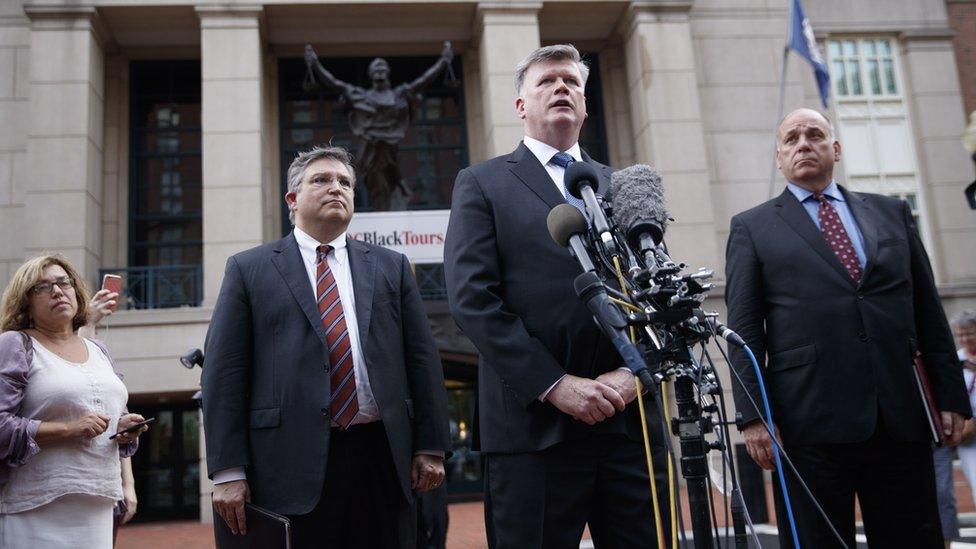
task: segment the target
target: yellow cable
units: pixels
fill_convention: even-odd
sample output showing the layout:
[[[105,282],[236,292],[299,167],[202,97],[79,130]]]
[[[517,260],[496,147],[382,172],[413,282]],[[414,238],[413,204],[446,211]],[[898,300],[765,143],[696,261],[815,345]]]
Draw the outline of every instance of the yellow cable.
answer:
[[[665,548],[664,539],[659,502],[657,493],[653,462],[644,404],[642,396],[643,392],[643,388],[639,378],[635,376],[637,392],[637,399],[639,407],[645,454],[648,468],[653,508],[655,520],[655,527],[659,547]]]
[[[662,516],[658,498],[651,447],[643,398],[643,388],[639,378],[635,375],[637,394],[645,454],[649,473],[649,477],[657,538],[659,547],[665,548],[662,524]],[[613,255],[612,258],[622,293],[626,294],[626,284],[618,255]],[[668,465],[669,473],[669,490],[673,502],[674,496],[674,488],[672,464],[669,457]],[[640,312],[642,309],[619,299],[611,298],[613,302],[623,307]],[[636,331],[634,326],[629,326],[630,337],[632,342],[636,343]],[[675,522],[674,506],[672,502],[672,523]],[[676,527],[672,525],[672,532],[676,532]],[[675,543],[671,546],[677,548],[676,537]]]
[[[611,301],[619,306],[629,309],[636,312],[642,312],[642,309],[627,302],[613,297],[609,297],[610,301]]]
[[[669,452],[667,457],[669,488],[669,498],[671,509],[671,523],[672,543],[671,547],[677,548],[677,518],[674,467],[672,456]],[[670,427],[671,423],[669,397],[669,382],[664,381],[661,388],[662,392],[662,405],[665,418],[665,425]],[[666,432],[664,436],[670,436]]]

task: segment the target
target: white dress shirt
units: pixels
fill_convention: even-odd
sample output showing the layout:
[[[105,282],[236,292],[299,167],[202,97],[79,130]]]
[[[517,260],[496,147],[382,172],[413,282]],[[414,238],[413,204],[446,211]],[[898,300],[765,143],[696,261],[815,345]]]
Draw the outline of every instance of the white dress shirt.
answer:
[[[544,167],[559,191],[561,196],[565,197],[567,195],[564,180],[565,168],[551,162],[553,156],[559,152],[565,152],[571,156],[576,161],[582,161],[581,150],[578,142],[565,151],[561,151],[545,143],[525,135],[523,142]]]

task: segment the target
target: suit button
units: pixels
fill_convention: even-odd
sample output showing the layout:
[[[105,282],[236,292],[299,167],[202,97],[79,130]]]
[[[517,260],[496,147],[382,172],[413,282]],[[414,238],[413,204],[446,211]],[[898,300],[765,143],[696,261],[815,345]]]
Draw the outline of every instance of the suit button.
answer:
[[[321,408],[321,412],[324,417],[329,418],[330,414],[330,412],[329,408]]]
[[[867,342],[869,339],[868,335],[866,333],[862,332],[859,335],[859,337],[860,341],[865,342]]]
[[[327,362],[324,366],[324,371],[328,374],[330,371],[330,364],[328,363]]]
[[[857,299],[859,300],[863,300],[864,298],[864,294],[859,292],[857,294]]]

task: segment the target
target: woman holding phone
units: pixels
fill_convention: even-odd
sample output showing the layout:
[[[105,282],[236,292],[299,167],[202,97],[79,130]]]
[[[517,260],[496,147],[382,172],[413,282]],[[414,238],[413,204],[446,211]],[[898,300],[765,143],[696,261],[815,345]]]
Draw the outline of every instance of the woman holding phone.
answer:
[[[134,454],[139,436],[146,426],[125,434],[126,429],[144,419],[137,414],[128,414],[125,407],[128,395],[104,346],[77,334],[88,318],[89,294],[80,275],[62,255],[49,255],[31,259],[18,269],[3,294],[0,310],[0,413],[0,548],[17,547],[46,548],[79,547],[106,549],[112,548],[113,505],[123,498],[120,459]]]
[[[101,289],[93,296],[89,305],[87,317],[87,324],[79,330],[79,334],[90,339],[96,339],[96,327],[103,318],[112,315],[116,310],[122,287],[122,278],[114,275],[104,275]],[[121,462],[121,471],[123,498],[116,502],[113,512],[113,545],[117,538],[119,528],[131,520],[136,513],[138,504],[131,461],[131,457],[122,457]]]

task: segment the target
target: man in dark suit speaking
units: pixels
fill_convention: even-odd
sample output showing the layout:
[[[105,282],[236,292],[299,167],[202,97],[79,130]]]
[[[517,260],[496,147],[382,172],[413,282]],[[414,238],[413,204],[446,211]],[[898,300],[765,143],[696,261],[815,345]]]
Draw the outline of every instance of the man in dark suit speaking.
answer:
[[[895,198],[847,191],[833,180],[833,166],[841,157],[841,147],[828,120],[815,110],[801,109],[787,115],[778,129],[776,161],[789,186],[779,197],[733,217],[727,250],[727,299],[729,326],[743,337],[761,363],[767,357],[764,376],[781,442],[849,548],[855,546],[854,501],[858,500],[871,547],[942,547],[929,429],[913,371],[913,354],[919,350],[927,365],[936,404],[950,444],[959,442],[964,417],[970,416],[968,400],[928,260],[908,204]],[[759,465],[770,470],[774,465],[770,440],[746,394],[760,403],[756,374],[744,352],[732,354],[733,366],[745,380],[747,392],[733,386],[748,452]],[[802,547],[831,547],[839,544],[787,469],[787,481]],[[792,546],[785,514],[779,513],[780,537],[784,546]]]
[[[567,201],[562,175],[569,162],[589,162],[599,172],[601,192],[609,188],[610,169],[591,160],[579,147],[578,138],[586,113],[584,90],[588,70],[573,45],[541,47],[516,66],[516,113],[523,121],[525,139],[514,152],[461,171],[455,183],[450,221],[445,244],[445,268],[449,299],[454,319],[479,350],[479,428],[481,450],[486,454],[485,514],[490,548],[578,548],[584,525],[588,522],[597,547],[656,547],[651,499],[636,408],[634,379],[607,338],[603,337],[586,306],[574,294],[573,279],[582,271],[569,252],[552,241],[545,222],[550,209]],[[663,461],[657,461],[656,474],[666,469]],[[653,409],[651,426],[660,426]]]
[[[202,377],[208,467],[215,484],[213,499],[216,509],[234,533],[247,530],[242,509],[245,500],[292,518],[295,548],[413,548],[416,526],[413,490],[424,491],[438,486],[444,479],[443,458],[450,447],[442,369],[418,289],[405,255],[347,238],[346,229],[352,217],[355,176],[347,151],[329,146],[299,154],[288,170],[287,202],[296,229],[285,238],[230,257],[207,337],[206,362]]]

